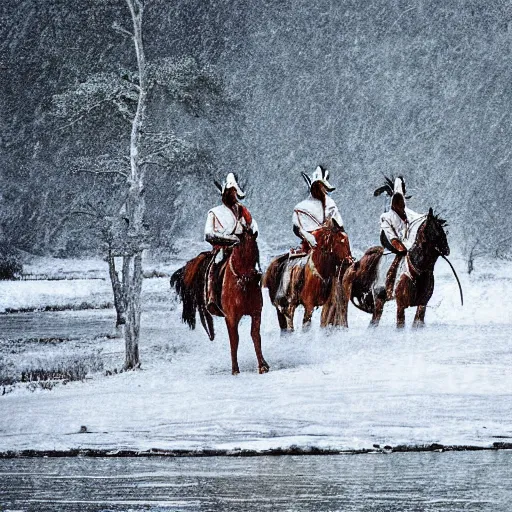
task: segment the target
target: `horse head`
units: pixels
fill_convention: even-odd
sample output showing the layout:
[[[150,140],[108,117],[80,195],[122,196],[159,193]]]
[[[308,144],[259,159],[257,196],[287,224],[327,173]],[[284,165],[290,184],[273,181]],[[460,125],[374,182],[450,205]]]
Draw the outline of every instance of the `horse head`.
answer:
[[[427,217],[424,233],[426,239],[430,241],[440,255],[447,256],[450,254],[450,250],[447,239],[447,235],[445,229],[447,221],[434,214],[432,208],[430,208]]]
[[[315,250],[325,254],[327,253],[334,257],[339,262],[346,260],[351,260],[352,258],[348,236],[333,218],[328,218],[319,230],[317,230],[313,233],[317,242],[317,246]]]
[[[425,220],[419,228],[416,237],[416,246],[430,247],[436,255],[447,256],[450,254],[450,250],[447,239],[447,235],[444,228],[447,226],[447,221],[441,218],[433,212],[432,208],[430,208]]]
[[[231,258],[237,274],[245,276],[253,275],[259,262],[259,251],[257,243],[258,232],[254,232],[251,228],[244,227],[242,232],[239,236],[240,242],[234,246]]]

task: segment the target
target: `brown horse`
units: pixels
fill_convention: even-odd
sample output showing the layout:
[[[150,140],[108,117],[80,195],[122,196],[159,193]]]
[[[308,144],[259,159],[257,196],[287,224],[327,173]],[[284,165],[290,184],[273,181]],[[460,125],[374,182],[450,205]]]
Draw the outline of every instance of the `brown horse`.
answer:
[[[414,243],[405,257],[403,272],[399,272],[395,285],[394,293],[397,304],[397,327],[402,329],[405,325],[405,308],[417,306],[413,327],[420,327],[424,325],[426,306],[432,295],[434,288],[434,266],[439,256],[446,257],[450,251],[444,229],[446,221],[433,214],[432,208],[427,215],[415,220],[417,230]],[[384,252],[383,247],[373,247],[368,250],[359,261],[352,264],[345,273],[342,282],[342,302],[341,313],[343,326],[348,327],[347,312],[349,299],[359,309],[372,314],[371,326],[378,326],[385,302],[389,300],[385,284],[378,277],[378,268]]]
[[[321,228],[313,232],[317,243],[316,247],[312,249],[307,256],[292,258],[287,253],[272,260],[263,278],[263,286],[268,288],[271,301],[276,308],[278,319],[282,332],[293,331],[293,322],[295,310],[299,305],[303,305],[305,309],[303,328],[310,325],[313,312],[316,307],[323,306],[321,325],[324,327],[330,323],[332,307],[330,300],[333,295],[333,283],[340,281],[346,269],[352,261],[350,246],[347,234],[333,221],[329,218]],[[288,286],[281,281],[289,278]]]
[[[263,302],[260,284],[261,274],[257,268],[259,260],[259,253],[256,239],[258,235],[250,230],[244,230],[240,237],[240,242],[233,247],[225,265],[221,283],[222,287],[219,306],[226,323],[230,340],[232,368],[232,375],[240,373],[237,357],[239,341],[238,326],[241,319],[244,315],[250,316],[252,321],[251,328],[251,333],[258,363],[259,374],[269,372],[269,366],[262,355],[260,329]],[[205,293],[205,286],[208,264],[212,256],[212,252],[204,252],[186,264],[171,276],[171,286],[175,288],[183,303],[182,319],[193,329],[196,323],[196,309],[199,313],[202,324],[210,338],[214,339],[213,317],[206,308]]]

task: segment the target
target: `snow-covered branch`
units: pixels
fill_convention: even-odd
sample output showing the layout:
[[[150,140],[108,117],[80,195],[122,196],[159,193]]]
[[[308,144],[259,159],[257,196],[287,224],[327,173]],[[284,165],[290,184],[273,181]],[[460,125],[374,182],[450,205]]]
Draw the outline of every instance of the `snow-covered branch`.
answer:
[[[133,38],[133,33],[119,25],[116,21],[112,25],[112,29],[118,32],[131,38]]]
[[[87,173],[99,175],[105,175],[112,174],[122,176],[123,178],[127,178],[129,165],[124,158],[114,158],[108,155],[102,155],[93,158],[89,157],[80,157],[76,159],[70,169],[71,173]]]
[[[217,112],[221,110],[231,110],[235,103],[227,99],[223,82],[211,67],[207,65],[200,65],[196,59],[189,57],[179,59],[171,58],[164,58],[148,64],[147,69],[148,87],[161,87],[165,89],[171,99],[183,104],[189,113],[195,116],[202,116],[212,112]]]
[[[128,74],[119,75],[114,73],[99,73],[94,75],[89,76],[87,80],[75,86],[60,94],[53,96],[53,112],[56,117],[70,120],[65,126],[69,126],[84,118],[107,103],[114,103],[123,114],[128,115],[130,112],[129,107],[138,101],[138,91],[136,87],[132,82]]]
[[[167,169],[176,167],[178,165],[187,165],[193,162],[197,162],[204,152],[195,145],[188,142],[176,136],[172,133],[160,133],[145,138],[142,148],[143,156],[141,160],[141,165],[156,165]]]

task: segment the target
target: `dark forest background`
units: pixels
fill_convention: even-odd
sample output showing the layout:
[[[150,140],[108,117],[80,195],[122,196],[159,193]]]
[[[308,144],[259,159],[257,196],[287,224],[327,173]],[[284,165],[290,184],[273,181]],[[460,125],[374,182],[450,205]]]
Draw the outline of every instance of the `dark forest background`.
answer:
[[[246,203],[259,221],[262,239],[272,244],[292,245],[291,210],[307,192],[300,171],[312,172],[318,163],[326,165],[337,188],[334,194],[354,246],[361,249],[378,242],[378,217],[383,208],[382,199],[373,198],[373,190],[383,182],[383,175],[405,175],[412,209],[424,212],[430,205],[449,221],[450,243],[468,258],[483,255],[508,258],[512,252],[512,235],[508,221],[512,214],[511,144],[512,136],[512,6],[510,1],[334,0],[176,0],[149,0],[145,11],[144,36],[147,59],[190,57],[215,70],[233,107],[220,115],[195,117],[161,91],[152,98],[148,113],[156,127],[176,132],[202,151],[203,159],[178,162],[149,173],[146,190],[147,216],[153,247],[170,252],[181,237],[201,240],[206,211],[220,200],[211,178],[238,171],[248,191]],[[135,57],[131,40],[112,29],[114,21],[130,28],[130,17],[124,1],[3,0],[0,5],[0,218],[3,243],[34,254],[77,256],[101,251],[100,225],[94,216],[81,214],[84,207],[107,211],[120,201],[124,184],[117,176],[75,172],[79,157],[102,158],[128,148],[130,131],[110,106],[100,108],[79,123],[68,124],[53,114],[53,97],[82,82],[93,73],[134,69]]]

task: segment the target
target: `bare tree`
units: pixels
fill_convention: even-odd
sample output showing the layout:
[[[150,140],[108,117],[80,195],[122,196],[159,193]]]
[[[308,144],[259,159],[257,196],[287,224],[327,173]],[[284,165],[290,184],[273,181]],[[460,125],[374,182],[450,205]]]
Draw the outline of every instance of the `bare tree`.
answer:
[[[107,245],[107,257],[117,313],[117,324],[125,324],[124,332],[126,349],[125,370],[140,367],[139,346],[141,307],[141,293],[143,277],[142,258],[143,252],[148,246],[148,227],[145,222],[146,203],[145,198],[146,175],[151,165],[168,168],[195,158],[201,153],[195,146],[178,137],[172,132],[152,131],[147,114],[149,96],[152,90],[158,87],[164,88],[169,96],[182,104],[189,113],[198,116],[206,113],[210,107],[223,109],[230,104],[219,99],[222,94],[222,86],[209,69],[202,67],[191,57],[178,60],[165,59],[152,63],[147,62],[143,42],[143,22],[144,0],[126,0],[132,20],[132,32],[115,23],[112,28],[133,40],[137,63],[137,70],[94,74],[77,86],[53,97],[56,116],[67,120],[62,127],[68,127],[81,121],[95,112],[101,112],[108,105],[114,105],[118,113],[130,124],[129,154],[77,159],[74,171],[121,177],[126,185],[125,191],[113,215],[100,215],[105,221],[104,232]],[[121,276],[116,266],[116,257],[122,257]]]

